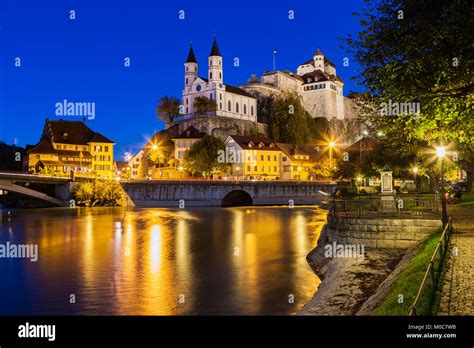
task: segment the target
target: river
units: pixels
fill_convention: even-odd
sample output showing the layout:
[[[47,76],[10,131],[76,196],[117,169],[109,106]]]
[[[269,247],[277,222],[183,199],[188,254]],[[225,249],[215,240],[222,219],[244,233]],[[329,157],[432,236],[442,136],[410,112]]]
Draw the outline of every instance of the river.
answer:
[[[14,210],[9,222],[5,210],[0,228],[0,243],[32,244],[38,246],[38,259],[36,263],[28,259],[0,258],[0,315],[45,314],[74,315],[293,315],[313,296],[320,281],[312,271],[305,258],[309,251],[314,248],[326,217],[325,211],[313,206],[298,206],[294,208],[282,207],[215,207],[189,208],[185,210],[157,208],[63,208]]]

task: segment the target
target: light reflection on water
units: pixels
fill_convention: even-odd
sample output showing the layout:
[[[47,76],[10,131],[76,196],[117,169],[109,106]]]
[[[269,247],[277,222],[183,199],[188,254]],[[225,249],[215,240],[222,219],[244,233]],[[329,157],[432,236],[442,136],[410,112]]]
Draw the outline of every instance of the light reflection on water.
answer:
[[[0,259],[0,314],[107,314],[130,315],[223,314],[294,314],[313,296],[319,282],[304,258],[315,245],[326,216],[325,212],[313,207],[249,207],[227,208],[206,207],[183,210],[155,208],[103,208],[45,209],[14,211],[12,222],[0,225],[0,243],[38,243],[39,259],[37,263],[16,259]],[[289,295],[294,295],[295,303],[288,303]],[[75,303],[70,303],[70,295],[75,295]]]

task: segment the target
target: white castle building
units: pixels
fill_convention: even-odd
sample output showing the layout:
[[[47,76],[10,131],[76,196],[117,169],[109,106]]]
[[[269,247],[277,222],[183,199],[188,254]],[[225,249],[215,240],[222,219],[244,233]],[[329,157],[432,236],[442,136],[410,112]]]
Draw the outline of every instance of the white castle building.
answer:
[[[329,120],[333,118],[341,120],[355,118],[355,111],[354,106],[351,100],[343,95],[344,81],[336,75],[336,69],[335,64],[325,57],[319,49],[318,49],[311,59],[299,65],[296,73],[288,72],[274,71],[266,73],[259,79],[250,80],[248,84],[242,87],[247,91],[253,94],[267,96],[284,93],[294,93],[299,97],[305,109],[313,118],[320,117],[324,117]]]
[[[196,111],[194,107],[194,102],[197,97],[205,97],[211,100],[215,100],[217,108],[215,115],[230,118],[256,122],[257,118],[257,99],[244,90],[238,87],[232,86],[223,82],[223,60],[218,46],[215,38],[208,59],[208,69],[207,78],[199,77],[199,67],[192,46],[190,48],[188,56],[185,65],[185,86],[182,93],[183,115],[194,115]]]

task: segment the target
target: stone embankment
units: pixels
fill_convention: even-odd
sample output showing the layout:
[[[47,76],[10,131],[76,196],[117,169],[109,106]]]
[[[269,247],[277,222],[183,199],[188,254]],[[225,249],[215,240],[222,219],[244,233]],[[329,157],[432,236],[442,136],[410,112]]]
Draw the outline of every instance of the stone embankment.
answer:
[[[442,225],[438,220],[400,219],[355,219],[328,215],[328,221],[321,234],[317,246],[307,257],[308,262],[321,280],[321,284],[312,299],[300,310],[299,315],[370,315],[371,310],[383,299],[383,295],[387,292],[394,278],[415,253],[421,241]],[[363,257],[336,257],[332,255],[328,257],[327,249],[336,244],[341,245],[362,245],[364,250]]]

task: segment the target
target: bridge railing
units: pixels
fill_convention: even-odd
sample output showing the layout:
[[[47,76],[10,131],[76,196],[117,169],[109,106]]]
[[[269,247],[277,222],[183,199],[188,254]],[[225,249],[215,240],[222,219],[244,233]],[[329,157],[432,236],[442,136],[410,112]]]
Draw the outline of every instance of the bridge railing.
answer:
[[[337,199],[333,198],[328,200],[330,214],[334,216],[353,218],[405,218],[432,219],[436,219],[440,217],[440,199],[438,195],[406,195],[402,194],[389,197],[385,197],[378,195],[374,195],[360,196],[348,199]]]

